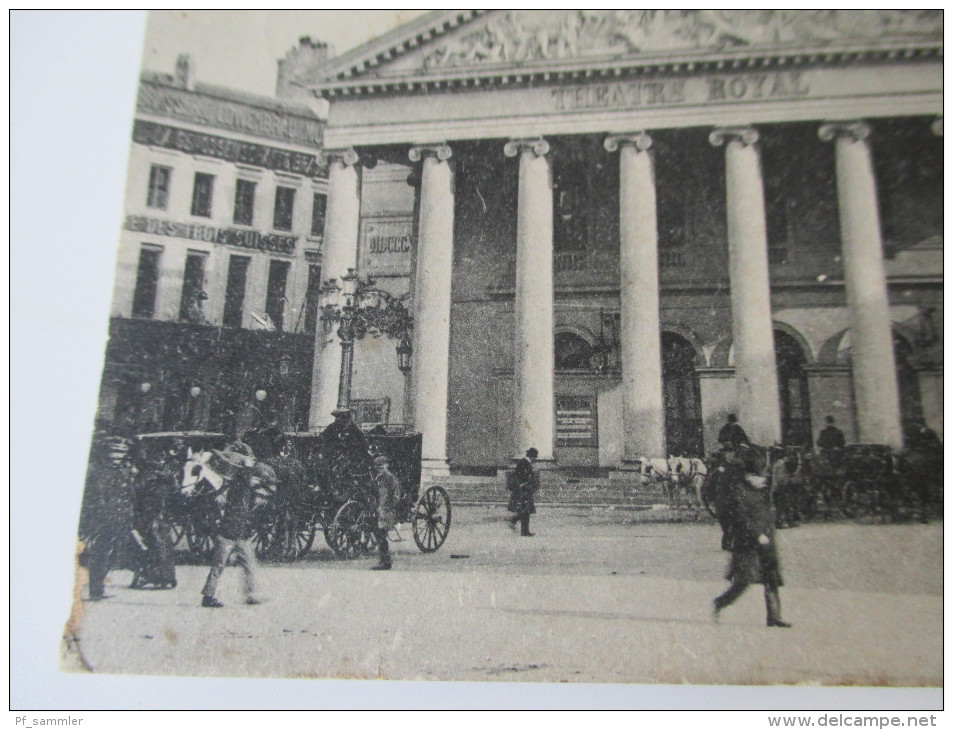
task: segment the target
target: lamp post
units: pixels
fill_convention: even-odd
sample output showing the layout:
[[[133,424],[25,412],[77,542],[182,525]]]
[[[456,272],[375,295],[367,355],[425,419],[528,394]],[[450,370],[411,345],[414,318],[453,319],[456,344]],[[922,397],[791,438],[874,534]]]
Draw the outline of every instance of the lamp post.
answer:
[[[369,334],[375,337],[386,336],[400,339],[397,346],[398,368],[405,374],[410,371],[412,351],[409,333],[413,325],[412,319],[401,299],[375,287],[375,281],[369,277],[361,278],[350,267],[339,284],[332,278],[322,286],[321,292],[326,302],[321,309],[321,321],[325,332],[330,333],[336,324],[342,350],[341,369],[339,377],[337,410],[346,410],[350,408],[354,342]]]

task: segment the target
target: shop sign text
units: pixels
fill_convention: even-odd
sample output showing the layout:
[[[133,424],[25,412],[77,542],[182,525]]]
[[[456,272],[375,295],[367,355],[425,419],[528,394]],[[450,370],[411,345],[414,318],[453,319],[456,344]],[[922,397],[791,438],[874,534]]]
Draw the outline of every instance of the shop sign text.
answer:
[[[294,254],[297,237],[272,234],[262,234],[255,230],[225,228],[158,219],[144,216],[128,215],[124,226],[126,230],[157,235],[181,238],[222,245],[227,245],[273,253]]]

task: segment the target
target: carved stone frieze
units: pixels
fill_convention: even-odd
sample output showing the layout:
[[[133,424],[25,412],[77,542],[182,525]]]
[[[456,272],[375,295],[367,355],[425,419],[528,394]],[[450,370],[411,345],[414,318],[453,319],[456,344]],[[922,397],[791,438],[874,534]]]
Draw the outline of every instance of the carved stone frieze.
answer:
[[[491,14],[474,29],[467,32],[466,28],[424,56],[424,69],[514,63],[586,57],[608,57],[691,49],[722,49],[736,47],[773,47],[794,44],[819,45],[843,40],[905,38],[942,38],[942,10],[717,10],[616,10],[502,11]]]

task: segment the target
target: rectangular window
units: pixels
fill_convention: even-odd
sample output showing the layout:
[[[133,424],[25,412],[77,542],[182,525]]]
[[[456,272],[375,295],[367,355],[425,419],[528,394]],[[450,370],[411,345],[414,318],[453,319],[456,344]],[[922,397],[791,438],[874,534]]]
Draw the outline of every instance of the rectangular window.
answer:
[[[286,282],[290,266],[290,262],[279,260],[272,260],[270,264],[266,302],[266,312],[278,331],[283,330],[283,324]]]
[[[191,212],[192,216],[205,217],[211,217],[212,203],[212,197],[214,177],[213,175],[202,173],[196,173],[194,182]]]
[[[256,183],[246,180],[239,179],[237,182],[233,222],[237,224],[244,225],[253,225],[254,205]]]
[[[157,165],[151,165],[147,201],[147,207],[165,210],[168,206],[168,202],[171,174],[172,170],[168,167]]]
[[[295,189],[279,186],[276,189],[273,226],[275,230],[279,230],[288,231],[292,230]]]
[[[325,224],[327,201],[327,196],[322,193],[315,193],[313,197],[311,235],[315,237],[323,237]]]
[[[136,283],[133,298],[132,317],[150,318],[154,317],[157,292],[157,287],[159,275],[159,263],[161,256],[161,249],[143,246],[140,252]]]
[[[231,255],[229,261],[225,297],[223,320],[223,327],[237,328],[241,327],[246,286],[247,274],[251,259],[247,256]]]
[[[310,264],[309,269],[305,308],[305,331],[312,334],[316,332],[317,323],[319,314],[319,304],[321,285],[321,264]]]
[[[183,284],[180,302],[179,320],[195,324],[205,324],[204,309],[204,302],[207,298],[204,288],[205,280],[205,270],[207,254],[200,252],[194,252],[187,255],[183,279]]]

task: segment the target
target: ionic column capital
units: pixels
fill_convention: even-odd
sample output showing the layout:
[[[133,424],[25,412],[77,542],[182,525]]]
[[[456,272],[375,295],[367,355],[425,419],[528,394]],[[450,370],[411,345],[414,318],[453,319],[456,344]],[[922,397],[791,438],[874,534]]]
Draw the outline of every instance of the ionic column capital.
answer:
[[[943,137],[943,117],[941,116],[931,122],[930,128],[934,135]]]
[[[418,162],[427,157],[433,156],[440,161],[447,161],[452,155],[452,149],[445,143],[439,143],[435,144],[417,145],[410,148],[408,155],[409,159],[414,162]]]
[[[747,126],[738,126],[720,127],[713,130],[709,136],[709,142],[714,146],[722,146],[727,142],[738,141],[744,146],[751,146],[758,142],[760,136],[758,131],[753,127],[749,125]]]
[[[818,135],[821,140],[827,142],[840,137],[850,137],[854,142],[858,142],[867,139],[870,135],[872,131],[870,125],[862,121],[851,121],[847,122],[835,122],[822,124],[818,131]]]
[[[650,135],[642,130],[638,132],[622,134],[615,134],[607,136],[604,142],[604,148],[609,152],[615,152],[624,146],[634,146],[639,152],[643,152],[649,149],[653,141]]]
[[[504,146],[504,155],[508,157],[513,157],[525,150],[530,150],[538,157],[542,157],[549,153],[551,148],[548,142],[543,137],[537,138],[509,140]]]
[[[325,149],[320,153],[324,159],[325,164],[329,164],[333,162],[340,162],[345,166],[353,166],[357,164],[360,158],[358,152],[352,147],[347,148],[333,149]]]

